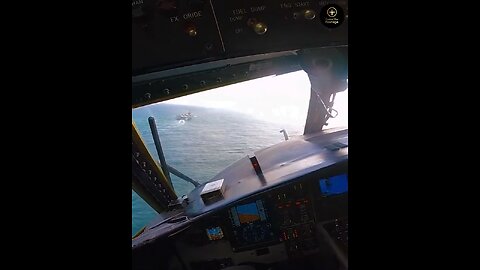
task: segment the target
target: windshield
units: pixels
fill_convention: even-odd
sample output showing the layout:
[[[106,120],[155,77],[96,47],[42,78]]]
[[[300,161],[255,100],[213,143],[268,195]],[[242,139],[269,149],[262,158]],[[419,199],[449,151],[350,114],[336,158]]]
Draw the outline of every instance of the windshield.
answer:
[[[282,75],[266,77],[210,90],[142,107],[132,111],[132,117],[150,153],[155,160],[159,160],[148,121],[149,117],[154,116],[166,163],[171,167],[199,183],[208,182],[217,174],[236,161],[258,150],[281,142],[287,139],[292,140],[302,135],[304,131],[310,96],[310,82],[307,75],[303,70]],[[132,189],[132,235],[155,217],[156,213]],[[338,116],[328,121],[328,128],[348,125],[347,100],[348,90],[337,93],[334,107],[338,112]],[[176,194],[180,197],[189,193],[196,186],[170,173],[171,180]]]

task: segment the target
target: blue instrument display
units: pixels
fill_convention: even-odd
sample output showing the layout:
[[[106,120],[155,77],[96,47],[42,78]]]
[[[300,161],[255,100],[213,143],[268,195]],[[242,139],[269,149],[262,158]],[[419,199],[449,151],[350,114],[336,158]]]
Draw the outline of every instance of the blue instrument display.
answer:
[[[342,194],[348,192],[348,178],[347,174],[343,174],[335,176],[334,176],[322,179],[319,180],[319,186],[322,196],[328,197],[329,196]]]
[[[223,232],[221,228],[222,227],[216,226],[218,227],[208,228],[206,229],[208,238],[212,241],[215,240],[219,240],[223,238],[224,236]]]
[[[233,238],[231,239],[234,249],[240,248],[245,248],[250,246],[272,241],[276,238],[272,230],[272,225],[268,219],[267,210],[264,204],[265,202],[261,199],[249,203],[238,205],[230,208],[229,213],[233,231]]]

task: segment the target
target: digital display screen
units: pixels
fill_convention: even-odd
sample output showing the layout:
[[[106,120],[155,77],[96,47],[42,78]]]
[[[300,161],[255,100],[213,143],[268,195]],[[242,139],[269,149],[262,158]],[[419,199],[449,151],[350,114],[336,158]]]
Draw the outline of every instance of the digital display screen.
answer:
[[[272,225],[269,221],[269,217],[268,204],[262,199],[257,199],[259,200],[244,202],[230,208],[229,211],[230,219],[232,223],[232,237],[229,239],[234,250],[235,251],[250,249],[254,247],[265,245],[276,239],[276,235],[273,230]]]
[[[348,179],[347,174],[343,174],[335,176],[334,176],[319,180],[319,184],[321,193],[324,196],[329,196],[336,195],[344,193],[348,191]]]
[[[237,213],[239,220],[240,224],[250,223],[257,220],[260,220],[260,217],[256,203],[248,203],[250,204],[241,205],[236,207],[237,209]]]
[[[208,228],[206,229],[209,240],[219,240],[223,238],[224,236],[223,232],[221,228],[222,227],[216,226],[218,227]]]
[[[259,220],[263,221],[267,219],[265,211],[262,200],[257,200],[257,201],[250,203],[237,206],[230,209],[230,213],[232,218],[232,221],[235,226],[240,226],[244,224],[248,224]]]

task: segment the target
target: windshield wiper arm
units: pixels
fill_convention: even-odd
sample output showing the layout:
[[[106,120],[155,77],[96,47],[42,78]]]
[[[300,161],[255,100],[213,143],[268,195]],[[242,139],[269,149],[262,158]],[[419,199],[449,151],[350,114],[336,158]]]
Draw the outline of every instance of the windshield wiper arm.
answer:
[[[148,119],[152,135],[157,152],[158,155],[160,160],[160,164],[163,171],[173,188],[173,185],[170,176],[170,172],[175,175],[184,180],[191,183],[196,187],[200,186],[200,183],[187,176],[171,166],[167,164],[165,159],[161,145],[159,136],[154,117],[150,116]]]
[[[201,184],[194,180],[177,170],[176,169],[169,165],[167,165],[169,171],[173,174],[186,181],[191,183],[196,187],[201,186],[199,185]]]

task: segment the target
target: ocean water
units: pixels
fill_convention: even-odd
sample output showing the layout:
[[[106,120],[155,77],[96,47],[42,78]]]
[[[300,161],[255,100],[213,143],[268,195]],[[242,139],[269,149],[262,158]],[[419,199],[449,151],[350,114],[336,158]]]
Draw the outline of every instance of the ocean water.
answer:
[[[284,137],[280,130],[286,129],[291,139],[302,134],[305,122],[292,123],[288,120],[284,123],[274,122],[254,118],[244,113],[223,109],[210,108],[182,105],[177,105],[161,103],[140,108],[133,111],[132,116],[143,139],[153,157],[158,161],[158,156],[156,152],[147,117],[153,116],[156,121],[157,127],[165,157],[167,163],[183,173],[201,183],[209,181],[219,172],[236,161],[253,152],[280,142],[284,141]],[[132,190],[132,235],[151,221],[156,215],[155,211],[149,206]],[[195,186],[175,176],[171,175],[172,180],[175,191],[179,196],[189,193]],[[175,119],[176,115],[190,111],[195,117],[188,121],[182,122]]]

